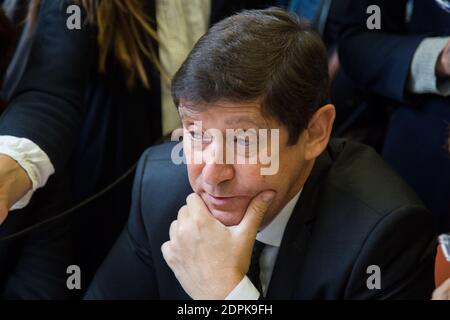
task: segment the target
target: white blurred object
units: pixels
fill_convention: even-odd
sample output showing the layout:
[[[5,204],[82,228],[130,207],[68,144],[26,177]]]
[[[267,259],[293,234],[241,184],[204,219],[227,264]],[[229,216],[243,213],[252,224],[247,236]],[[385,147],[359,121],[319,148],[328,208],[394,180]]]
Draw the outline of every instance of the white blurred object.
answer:
[[[446,260],[450,262],[450,234],[443,234],[438,237],[438,238],[440,245],[442,249],[443,254]]]
[[[443,9],[448,12],[450,12],[450,0],[435,0],[439,6]]]

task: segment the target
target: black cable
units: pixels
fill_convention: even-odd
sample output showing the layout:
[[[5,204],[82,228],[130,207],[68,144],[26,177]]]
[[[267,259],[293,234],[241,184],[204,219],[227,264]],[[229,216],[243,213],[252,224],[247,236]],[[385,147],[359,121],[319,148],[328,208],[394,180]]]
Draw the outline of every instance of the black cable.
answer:
[[[0,242],[6,241],[18,238],[32,231],[50,223],[60,219],[72,213],[82,207],[90,203],[98,198],[112,189],[120,183],[130,175],[135,170],[137,166],[137,161],[133,166],[129,168],[126,172],[112,183],[99,192],[90,197],[76,205],[66,210],[59,214],[41,222],[35,224],[20,231],[4,237],[0,238]]]

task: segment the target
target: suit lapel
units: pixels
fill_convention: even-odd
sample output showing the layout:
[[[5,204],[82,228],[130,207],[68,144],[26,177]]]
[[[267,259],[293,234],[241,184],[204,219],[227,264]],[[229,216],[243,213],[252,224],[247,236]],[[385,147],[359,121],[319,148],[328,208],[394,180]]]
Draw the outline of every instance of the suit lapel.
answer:
[[[331,159],[327,150],[317,159],[310,176],[306,182],[299,200],[296,205],[293,213],[286,227],[276,261],[266,296],[267,299],[290,299],[302,273],[302,264],[311,232],[310,228],[310,224],[314,218],[316,212],[315,207],[318,202],[321,187],[324,177],[332,163]]]

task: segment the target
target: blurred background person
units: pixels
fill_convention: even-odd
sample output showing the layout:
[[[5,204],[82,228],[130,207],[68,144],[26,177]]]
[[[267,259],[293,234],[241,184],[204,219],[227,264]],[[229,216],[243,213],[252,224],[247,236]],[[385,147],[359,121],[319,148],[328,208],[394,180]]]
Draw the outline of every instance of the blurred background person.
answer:
[[[436,0],[425,1],[351,0],[347,6],[345,15],[346,19],[339,48],[339,57],[345,71],[360,87],[384,98],[393,107],[382,152],[384,157],[418,193],[433,214],[436,228],[440,233],[450,231],[450,158],[447,152],[448,128],[450,121],[450,16],[448,8],[448,1]],[[370,5],[376,5],[380,10],[378,14],[382,28],[369,30],[367,22],[371,14],[365,13]]]
[[[350,0],[278,0],[277,5],[295,13],[321,35],[327,47],[328,55],[330,83],[330,99],[336,109],[336,119],[333,131],[333,137],[344,137],[370,145],[380,152],[382,147],[388,116],[386,109],[381,107],[378,97],[357,86],[341,67],[338,53],[339,39],[345,20],[346,11]]]
[[[64,299],[69,296],[66,286],[66,268],[71,262],[71,237],[69,225],[66,220],[36,229],[24,236],[0,241],[0,299]],[[38,191],[29,205],[4,221],[5,214],[0,216],[0,238],[4,238],[33,224],[52,217],[64,209],[68,202],[67,198],[69,187],[66,180],[62,179],[60,175],[55,175],[49,182],[46,189]],[[3,154],[3,146],[0,146],[0,199],[2,213],[7,212],[7,208],[24,195],[24,190],[31,188],[31,182],[23,168],[17,162],[7,155]],[[13,47],[16,42],[13,24],[9,21],[0,7],[0,85],[13,51]],[[7,103],[0,98],[0,103],[3,107]]]

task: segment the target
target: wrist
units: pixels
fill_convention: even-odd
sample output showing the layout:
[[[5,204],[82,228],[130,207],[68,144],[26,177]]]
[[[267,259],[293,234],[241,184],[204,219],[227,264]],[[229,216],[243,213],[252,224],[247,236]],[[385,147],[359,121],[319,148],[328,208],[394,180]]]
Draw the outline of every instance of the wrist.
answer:
[[[227,276],[225,277],[227,278],[222,279],[221,284],[219,284],[220,289],[217,291],[217,295],[212,299],[222,300],[226,299],[231,292],[236,288],[245,276],[246,275],[239,272],[234,272]]]
[[[440,79],[444,79],[450,77],[450,71],[449,64],[450,66],[450,61],[447,61],[447,55],[444,54],[443,50],[438,57],[435,70],[436,76],[436,78]]]
[[[0,154],[0,178],[2,182],[0,186],[0,191],[2,198],[8,209],[12,206],[32,188],[32,183],[25,170],[14,160],[8,156]]]

